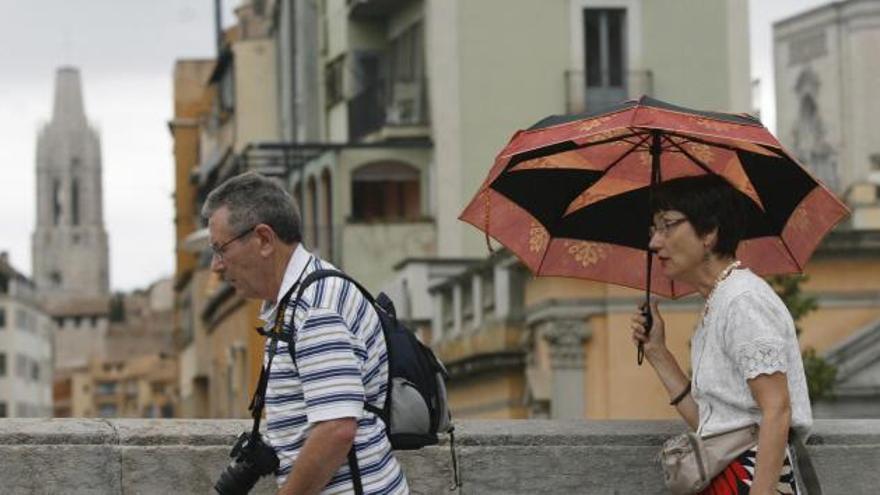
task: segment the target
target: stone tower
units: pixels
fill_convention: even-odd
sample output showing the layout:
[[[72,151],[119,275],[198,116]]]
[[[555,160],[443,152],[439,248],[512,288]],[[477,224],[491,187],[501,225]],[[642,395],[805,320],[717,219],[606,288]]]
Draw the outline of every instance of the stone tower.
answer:
[[[56,73],[53,114],[51,121],[40,130],[37,141],[36,160],[37,207],[36,226],[32,239],[33,277],[45,309],[59,325],[56,341],[56,367],[80,365],[90,357],[103,355],[103,340],[107,325],[109,293],[108,258],[108,240],[103,224],[100,145],[97,133],[89,124],[85,114],[79,72],[76,68],[62,67]]]

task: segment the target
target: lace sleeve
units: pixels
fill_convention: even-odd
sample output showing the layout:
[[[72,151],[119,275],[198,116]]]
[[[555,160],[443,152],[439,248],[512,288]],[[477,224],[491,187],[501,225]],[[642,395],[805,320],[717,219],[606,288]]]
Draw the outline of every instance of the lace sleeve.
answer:
[[[744,377],[749,380],[763,374],[769,375],[778,372],[786,373],[788,369],[784,348],[784,343],[781,339],[767,338],[760,338],[740,345],[736,351],[736,361]]]
[[[746,293],[731,301],[728,324],[726,330],[726,345],[741,374],[748,380],[762,374],[772,374],[776,372],[786,373],[788,369],[786,345],[791,345],[786,337],[788,325],[786,317],[791,320],[782,304],[775,304],[754,294]]]

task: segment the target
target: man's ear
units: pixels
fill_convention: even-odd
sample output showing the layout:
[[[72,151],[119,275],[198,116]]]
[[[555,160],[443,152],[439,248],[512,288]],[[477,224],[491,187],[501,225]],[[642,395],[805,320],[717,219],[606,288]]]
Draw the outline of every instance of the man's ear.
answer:
[[[276,242],[278,238],[273,229],[265,224],[258,224],[254,229],[254,233],[258,240],[259,244],[259,251],[261,255],[268,256],[274,253]]]

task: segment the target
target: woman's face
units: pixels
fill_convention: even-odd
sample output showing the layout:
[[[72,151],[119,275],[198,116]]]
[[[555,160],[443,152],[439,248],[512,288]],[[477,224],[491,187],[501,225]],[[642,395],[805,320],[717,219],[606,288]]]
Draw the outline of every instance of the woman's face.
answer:
[[[674,210],[656,212],[653,221],[649,246],[656,253],[663,271],[668,278],[675,280],[688,281],[704,259],[706,248],[704,244],[705,237],[699,236],[683,213]]]

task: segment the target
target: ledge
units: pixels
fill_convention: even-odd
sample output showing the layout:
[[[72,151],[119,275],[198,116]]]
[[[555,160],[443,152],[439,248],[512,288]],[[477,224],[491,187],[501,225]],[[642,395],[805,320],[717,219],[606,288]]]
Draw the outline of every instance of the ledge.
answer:
[[[237,434],[250,427],[248,420],[5,419],[0,421],[0,479],[3,493],[121,494],[126,493],[210,493],[213,482],[226,465],[228,451]],[[665,494],[655,455],[664,439],[683,430],[683,423],[676,421],[458,421],[456,440],[465,494],[598,493]],[[880,420],[819,420],[807,442],[826,494],[872,493],[876,486],[875,471],[880,462]],[[444,441],[441,445],[397,454],[404,466],[413,494],[447,494],[451,476],[448,445]],[[263,479],[252,494],[274,493],[274,480]]]

